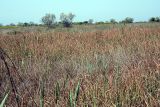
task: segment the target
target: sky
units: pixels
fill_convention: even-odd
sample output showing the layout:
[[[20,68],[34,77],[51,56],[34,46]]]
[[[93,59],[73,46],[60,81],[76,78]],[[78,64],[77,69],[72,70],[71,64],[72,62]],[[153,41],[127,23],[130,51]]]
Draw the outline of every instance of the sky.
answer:
[[[76,15],[76,16],[73,21],[85,21],[91,19],[95,21],[108,21],[112,18],[117,19],[115,20],[119,21],[127,17],[132,17],[136,21],[147,21],[150,17],[155,16],[153,17],[160,16],[160,0],[0,0],[0,23],[2,24],[6,24],[22,22],[29,22],[31,21],[36,23],[40,23],[41,17],[45,15],[47,13],[51,13],[56,15],[57,22],[59,19],[59,17],[62,12],[65,13],[70,13],[70,12]]]

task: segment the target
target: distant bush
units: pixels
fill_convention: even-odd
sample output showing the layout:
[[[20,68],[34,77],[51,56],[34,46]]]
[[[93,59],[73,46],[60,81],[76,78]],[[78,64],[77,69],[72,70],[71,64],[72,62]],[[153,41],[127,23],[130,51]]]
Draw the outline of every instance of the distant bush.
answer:
[[[151,17],[149,20],[149,22],[160,22],[160,17]]]
[[[110,19],[110,23],[114,23],[113,24],[117,23],[115,19]]]
[[[127,17],[121,22],[124,23],[133,23],[134,19],[129,17]]]
[[[29,26],[37,26],[39,25],[35,23],[31,21],[30,23],[29,21]]]
[[[82,22],[75,22],[72,24],[78,25],[82,25],[84,23]]]
[[[98,22],[95,23],[97,24],[106,24],[102,21]]]
[[[149,20],[149,22],[155,22],[155,17],[151,17]]]
[[[155,20],[156,22],[160,22],[160,17],[156,17]]]
[[[24,27],[30,26],[30,24],[26,22],[24,23],[23,24]]]
[[[16,25],[19,26],[23,26],[25,24],[21,22],[20,22]]]
[[[109,21],[105,21],[105,24],[109,24],[110,22]]]
[[[10,26],[17,26],[13,23],[10,23]]]
[[[93,24],[93,19],[89,19],[88,22],[89,24]]]
[[[84,21],[83,24],[88,24],[88,21]]]
[[[93,24],[93,20],[91,19],[87,20],[89,21],[77,22],[72,23],[75,24],[80,25]]]
[[[16,25],[19,26],[23,27],[32,26],[37,26],[39,25],[33,22],[23,22],[25,23],[20,22]],[[15,26],[15,24],[11,23],[10,26]]]
[[[60,17],[61,23],[62,23],[64,27],[71,27],[72,26],[72,22],[75,16],[75,15],[71,13],[67,14],[61,13]]]
[[[57,17],[53,14],[45,14],[47,15],[43,16],[41,20],[43,24],[47,26],[49,28],[54,27],[56,18]]]

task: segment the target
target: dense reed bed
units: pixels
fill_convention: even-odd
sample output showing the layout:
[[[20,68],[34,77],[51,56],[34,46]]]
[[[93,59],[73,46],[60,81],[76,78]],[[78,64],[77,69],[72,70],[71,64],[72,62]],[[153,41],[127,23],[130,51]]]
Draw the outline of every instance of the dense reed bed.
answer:
[[[65,106],[74,107],[127,107],[156,107],[160,106],[160,25],[153,26],[131,25],[130,26],[114,27],[102,30],[71,32],[64,31],[64,32],[57,31],[41,32],[29,32],[13,35],[0,35],[0,47],[7,53],[11,60],[6,58],[14,83],[17,89],[18,102],[20,107],[34,107],[38,106],[45,107],[67,107]],[[7,70],[2,60],[0,60],[0,99],[4,98],[6,92],[10,91],[6,104],[9,107],[14,107],[17,103],[12,90],[13,87],[10,85],[9,78],[6,74]],[[10,62],[13,61],[16,67]]]

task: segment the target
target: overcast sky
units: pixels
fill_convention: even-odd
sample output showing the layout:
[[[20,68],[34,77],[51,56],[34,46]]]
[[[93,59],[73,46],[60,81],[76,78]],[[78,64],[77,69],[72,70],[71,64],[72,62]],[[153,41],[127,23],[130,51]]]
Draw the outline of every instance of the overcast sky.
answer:
[[[56,15],[58,21],[60,13],[65,12],[63,13],[67,13],[71,12],[76,15],[74,21],[84,21],[89,19],[93,19],[95,21],[108,21],[112,18],[113,18],[119,21],[120,20],[124,19],[126,17],[131,17],[135,19],[135,21],[147,21],[150,17],[155,16],[160,16],[160,0],[0,0],[0,23],[5,24],[10,24],[11,22],[15,23],[20,22],[28,22],[32,21],[37,23],[41,23],[40,22],[41,17],[45,15],[47,13],[52,13]]]

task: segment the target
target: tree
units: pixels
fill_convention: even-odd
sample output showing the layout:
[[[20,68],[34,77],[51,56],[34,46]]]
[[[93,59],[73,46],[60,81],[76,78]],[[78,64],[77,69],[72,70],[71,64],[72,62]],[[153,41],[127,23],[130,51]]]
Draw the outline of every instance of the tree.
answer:
[[[156,22],[160,22],[160,18],[158,17],[156,17],[155,20]]]
[[[17,26],[13,23],[10,23],[10,26]]]
[[[160,17],[151,17],[149,20],[149,22],[160,22]]]
[[[105,24],[105,22],[101,21],[97,22],[95,23],[97,24]]]
[[[155,20],[155,17],[151,17],[149,20],[149,22],[155,22],[156,18]]]
[[[30,24],[26,22],[22,24],[24,25],[22,26],[26,27],[30,25]]]
[[[83,21],[83,24],[88,24],[88,21]]]
[[[117,23],[115,19],[111,19],[110,22],[111,23],[115,24],[116,23]]]
[[[74,19],[75,15],[71,13],[67,14],[61,13],[60,17],[61,23],[62,23],[64,27],[71,27],[73,19]]]
[[[106,24],[107,24],[111,23],[108,21],[103,22]]]
[[[133,23],[134,19],[129,17],[127,17],[121,22],[128,23]]]
[[[43,24],[47,26],[49,28],[53,27],[55,24],[56,16],[53,14],[45,14],[47,15],[43,16],[41,20]]]
[[[93,24],[93,19],[89,19],[88,22],[89,24]]]
[[[77,22],[78,25],[82,25],[84,23],[82,22]]]
[[[18,22],[17,26],[23,26],[23,23],[22,22]]]
[[[30,21],[29,24],[29,26],[35,26],[36,24],[34,22]]]

